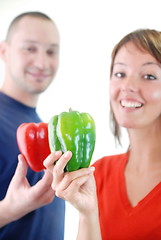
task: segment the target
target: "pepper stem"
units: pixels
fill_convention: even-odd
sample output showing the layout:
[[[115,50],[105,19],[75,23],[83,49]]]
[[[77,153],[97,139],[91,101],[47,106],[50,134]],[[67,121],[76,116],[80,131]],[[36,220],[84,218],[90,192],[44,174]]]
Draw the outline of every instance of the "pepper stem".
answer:
[[[72,112],[73,111],[72,108],[69,108],[69,112]]]

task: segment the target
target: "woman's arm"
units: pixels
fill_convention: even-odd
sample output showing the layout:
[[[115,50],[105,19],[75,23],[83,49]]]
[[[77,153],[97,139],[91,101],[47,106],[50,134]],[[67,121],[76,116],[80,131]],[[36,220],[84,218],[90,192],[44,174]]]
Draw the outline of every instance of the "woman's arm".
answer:
[[[78,231],[77,240],[83,240],[81,239],[88,240],[101,240],[102,238],[101,239],[100,227],[99,222],[98,211],[97,207],[96,207],[91,214],[87,214],[87,215],[80,213],[79,216],[79,226]]]
[[[77,240],[101,240],[101,236],[99,223],[98,210],[97,198],[96,193],[96,187],[94,178],[93,174],[94,170],[94,167],[85,168],[77,170],[78,171],[68,172],[64,173],[64,169],[67,163],[70,159],[73,154],[69,151],[62,155],[62,154],[59,150],[58,152],[52,153],[44,162],[45,167],[53,173],[53,181],[52,186],[57,196],[67,201],[75,207],[79,212],[79,228],[77,238]],[[56,164],[53,163],[57,160]]]

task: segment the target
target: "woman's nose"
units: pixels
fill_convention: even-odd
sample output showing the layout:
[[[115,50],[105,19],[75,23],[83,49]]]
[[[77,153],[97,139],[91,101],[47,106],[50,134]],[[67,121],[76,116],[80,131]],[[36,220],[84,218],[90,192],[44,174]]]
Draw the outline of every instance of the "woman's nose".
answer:
[[[131,76],[132,77],[127,77],[122,83],[122,91],[133,92],[139,91],[138,90],[139,88],[137,79],[136,78]]]

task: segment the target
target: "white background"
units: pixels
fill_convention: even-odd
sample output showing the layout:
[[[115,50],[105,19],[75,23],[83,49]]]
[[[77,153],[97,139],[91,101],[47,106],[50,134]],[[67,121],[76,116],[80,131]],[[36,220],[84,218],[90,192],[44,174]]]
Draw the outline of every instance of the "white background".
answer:
[[[48,122],[50,117],[63,111],[67,111],[70,107],[74,110],[89,112],[95,118],[97,133],[96,147],[93,157],[92,162],[105,155],[115,154],[126,150],[128,145],[126,133],[123,138],[123,147],[116,148],[113,137],[109,128],[109,96],[108,91],[109,77],[110,55],[113,47],[124,35],[138,28],[153,28],[159,30],[161,29],[161,21],[160,0],[136,0],[134,1],[124,0],[47,0],[43,1],[37,0],[0,0],[0,40],[4,40],[7,28],[10,22],[16,15],[25,11],[41,11],[49,15],[56,23],[59,29],[61,36],[60,67],[56,77],[52,84],[46,92],[41,95],[38,107],[38,111],[43,120]],[[77,231],[78,219],[78,212],[67,203],[65,233],[65,240],[75,240]],[[4,66],[0,60],[0,84],[3,82]]]

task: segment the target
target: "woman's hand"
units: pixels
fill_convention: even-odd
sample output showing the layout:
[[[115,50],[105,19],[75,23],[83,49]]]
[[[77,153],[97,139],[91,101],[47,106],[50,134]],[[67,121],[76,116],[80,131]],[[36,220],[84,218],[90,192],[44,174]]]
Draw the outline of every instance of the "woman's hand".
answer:
[[[44,166],[53,173],[53,178],[52,187],[55,192],[57,196],[69,202],[77,209],[81,212],[87,212],[92,211],[93,207],[94,209],[97,201],[96,198],[96,190],[95,183],[93,175],[94,169],[94,167],[85,168],[70,172],[64,172],[64,169],[67,163],[70,159],[72,155],[73,154],[69,151],[62,155],[61,151],[56,151],[58,152],[52,153],[50,154],[44,162]]]

